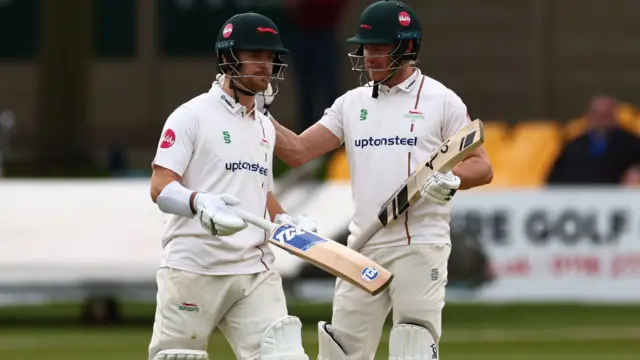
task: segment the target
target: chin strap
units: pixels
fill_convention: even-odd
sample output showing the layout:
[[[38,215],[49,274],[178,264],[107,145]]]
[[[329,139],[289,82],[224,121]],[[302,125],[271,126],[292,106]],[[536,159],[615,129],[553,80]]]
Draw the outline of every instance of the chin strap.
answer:
[[[238,92],[248,96],[255,96],[256,94],[255,92],[245,89],[241,86],[240,87],[236,86],[236,80],[232,78],[229,79],[231,80],[229,85],[234,94],[234,100],[238,103],[239,101]]]
[[[378,98],[379,94],[379,82],[374,82],[373,88],[372,91],[372,97],[374,98]]]
[[[372,93],[372,97],[374,98],[378,98],[379,94],[379,86],[381,83],[384,84],[394,76],[400,69],[400,67],[399,67],[395,69],[386,77],[386,78],[381,81],[374,81],[374,83]]]

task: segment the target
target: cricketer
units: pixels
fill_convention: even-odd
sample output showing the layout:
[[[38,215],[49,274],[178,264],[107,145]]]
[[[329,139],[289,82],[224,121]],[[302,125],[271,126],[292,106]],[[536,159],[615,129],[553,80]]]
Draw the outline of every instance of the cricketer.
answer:
[[[410,7],[400,1],[376,1],[361,13],[355,36],[347,40],[358,48],[349,54],[354,70],[360,73],[360,86],[339,97],[316,124],[298,135],[277,123],[273,118],[276,134],[275,154],[289,165],[298,166],[344,145],[349,165],[352,194],[355,211],[349,229],[351,242],[377,215],[377,211],[387,199],[440,144],[470,122],[466,106],[456,93],[439,82],[421,72],[417,65],[422,36],[419,19]],[[450,230],[450,201],[457,190],[468,189],[490,183],[493,177],[491,164],[483,148],[479,147],[449,173],[436,173],[420,185],[422,200],[408,210],[403,217],[389,224],[368,241],[361,252],[394,273],[395,279],[387,289],[374,297],[337,278],[331,323],[319,322],[319,360],[374,360],[386,317],[392,309],[393,325],[389,341],[390,359],[439,359],[438,345],[442,334],[442,312],[445,302],[445,286],[447,282],[447,264],[451,249]],[[267,109],[274,98],[265,96]]]
[[[271,120],[256,109],[256,94],[271,87],[271,81],[281,80],[285,65],[279,57],[289,51],[283,47],[278,28],[269,18],[255,13],[244,13],[232,17],[222,26],[217,38],[216,47],[219,70],[227,79],[221,84],[179,106],[166,120],[153,164],[151,183],[151,198],[168,218],[162,238],[163,251],[160,268],[157,273],[157,303],[152,336],[149,347],[149,360],[208,360],[207,345],[211,333],[216,326],[223,332],[238,359],[283,360],[308,360],[302,345],[300,319],[288,315],[281,277],[272,267],[274,256],[267,243],[265,230],[248,224],[232,212],[233,207],[262,216],[268,216],[277,224],[290,223],[308,231],[316,232],[316,225],[310,218],[287,215],[273,194],[272,160],[275,131]]]

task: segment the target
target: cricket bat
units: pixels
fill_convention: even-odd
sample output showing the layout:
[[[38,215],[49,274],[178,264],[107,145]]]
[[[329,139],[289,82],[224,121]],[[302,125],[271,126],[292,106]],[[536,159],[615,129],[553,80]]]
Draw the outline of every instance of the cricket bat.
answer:
[[[232,208],[235,214],[249,223],[261,228],[268,232],[268,241],[293,255],[303,259],[320,268],[364,290],[372,295],[376,295],[385,289],[393,279],[392,273],[365,256],[335,241],[320,236],[314,233],[308,232],[289,224],[277,225],[263,218],[236,208]]]
[[[476,119],[444,141],[438,148],[433,151],[429,159],[420,165],[412,174],[390,197],[379,210],[378,215],[351,243],[348,247],[354,250],[358,251],[381,229],[405,213],[411,205],[421,199],[420,186],[427,178],[436,172],[446,173],[452,169],[469,155],[469,153],[483,144],[484,140],[483,126],[481,120]]]

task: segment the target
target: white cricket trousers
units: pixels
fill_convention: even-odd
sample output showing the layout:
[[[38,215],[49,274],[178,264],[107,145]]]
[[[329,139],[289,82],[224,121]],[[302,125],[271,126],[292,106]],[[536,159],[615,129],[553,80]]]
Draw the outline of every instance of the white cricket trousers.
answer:
[[[281,276],[272,269],[261,273],[244,275],[202,275],[170,268],[161,268],[157,274],[157,303],[152,337],[149,347],[149,360],[153,358],[159,351],[173,349],[201,350],[206,351],[210,335],[215,327],[219,328],[225,336],[238,359],[254,360],[259,358],[260,344],[267,328],[288,314]]]
[[[447,281],[447,265],[451,249],[450,244],[418,244],[413,245],[364,250],[362,253],[394,273],[394,279],[387,289],[375,296],[371,295],[339,278],[336,283],[331,324],[335,338],[351,359],[366,360],[373,360],[381,337],[384,323],[389,312],[393,308],[393,325],[408,323],[422,326],[430,330],[437,343],[442,333],[441,319],[445,300],[445,288]]]

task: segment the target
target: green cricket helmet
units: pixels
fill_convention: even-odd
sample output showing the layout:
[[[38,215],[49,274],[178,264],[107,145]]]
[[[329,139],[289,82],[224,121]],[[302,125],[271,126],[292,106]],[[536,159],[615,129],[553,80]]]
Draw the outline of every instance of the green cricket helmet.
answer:
[[[347,43],[359,45],[357,50],[349,54],[352,64],[352,70],[362,72],[359,79],[362,85],[364,75],[369,71],[392,71],[385,81],[389,78],[408,61],[417,61],[422,37],[421,27],[418,17],[412,8],[401,2],[384,0],[376,2],[370,5],[361,13],[355,37],[348,38]],[[387,56],[393,60],[387,69],[374,70],[366,68],[364,56],[364,45],[386,45],[391,44],[396,46]],[[407,52],[410,42],[414,42],[411,52]]]
[[[237,78],[241,76],[239,70],[243,63],[256,63],[248,61],[240,61],[237,56],[237,51],[253,51],[257,50],[272,51],[276,54],[273,61],[273,73],[268,77],[272,80],[283,80],[283,73],[286,66],[279,56],[290,53],[283,45],[281,39],[279,30],[274,22],[267,17],[257,13],[249,12],[235,15],[225,22],[218,34],[216,44],[216,52],[219,71],[230,78]]]

